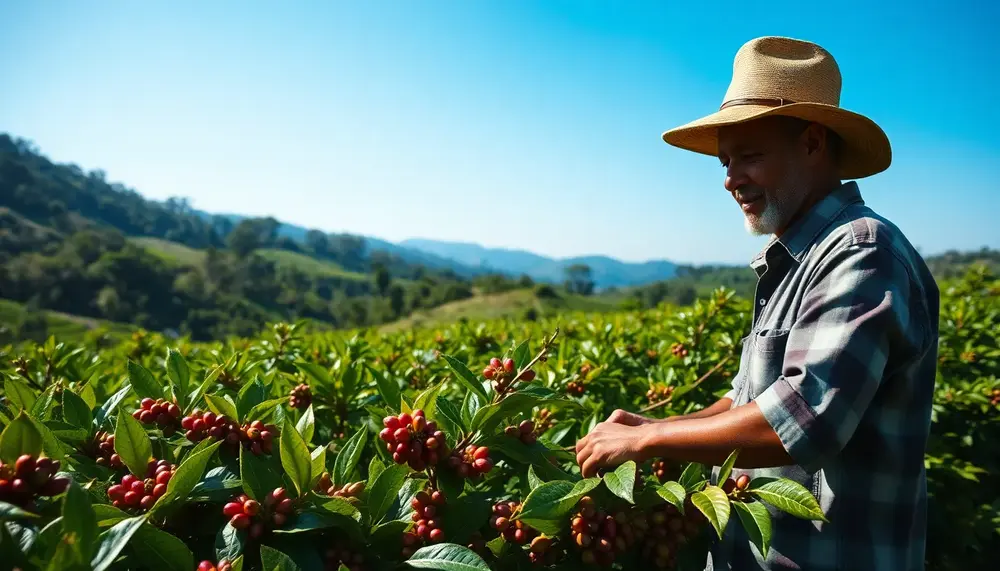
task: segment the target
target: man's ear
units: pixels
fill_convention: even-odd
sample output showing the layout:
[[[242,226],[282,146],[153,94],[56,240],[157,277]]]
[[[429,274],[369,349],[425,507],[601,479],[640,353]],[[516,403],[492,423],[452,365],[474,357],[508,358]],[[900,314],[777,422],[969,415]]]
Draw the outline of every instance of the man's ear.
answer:
[[[817,164],[825,159],[828,144],[827,129],[822,125],[814,122],[809,124],[802,132],[799,137],[799,142],[802,146],[805,152],[807,160],[811,164]]]

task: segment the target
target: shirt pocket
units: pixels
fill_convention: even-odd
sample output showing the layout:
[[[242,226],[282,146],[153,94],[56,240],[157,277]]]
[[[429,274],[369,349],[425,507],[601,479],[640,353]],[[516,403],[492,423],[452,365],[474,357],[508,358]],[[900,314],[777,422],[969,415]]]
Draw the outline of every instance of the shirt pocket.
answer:
[[[783,328],[775,328],[773,329],[762,329],[753,334],[752,345],[753,354],[750,363],[750,368],[747,381],[749,386],[749,400],[754,399],[775,382],[782,373],[783,369],[784,356],[790,330]]]

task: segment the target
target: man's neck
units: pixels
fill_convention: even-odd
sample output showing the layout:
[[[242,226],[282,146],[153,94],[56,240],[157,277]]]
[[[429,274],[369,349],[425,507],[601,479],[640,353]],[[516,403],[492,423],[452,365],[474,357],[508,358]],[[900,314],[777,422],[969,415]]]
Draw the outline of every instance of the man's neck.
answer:
[[[807,192],[807,196],[799,208],[779,231],[774,234],[775,238],[780,238],[782,234],[790,228],[819,202],[842,185],[842,181],[838,179],[832,179],[827,181],[813,185]]]

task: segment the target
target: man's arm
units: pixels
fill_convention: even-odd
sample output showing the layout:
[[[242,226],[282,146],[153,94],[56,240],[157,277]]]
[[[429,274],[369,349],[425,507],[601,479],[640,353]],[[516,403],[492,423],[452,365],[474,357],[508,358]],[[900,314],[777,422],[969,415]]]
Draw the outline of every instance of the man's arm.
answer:
[[[606,422],[621,424],[628,426],[638,426],[646,424],[655,424],[670,423],[682,420],[705,418],[727,411],[731,408],[732,403],[732,399],[725,397],[705,409],[684,415],[673,416],[659,419],[646,417],[638,414],[625,411],[620,409],[616,410],[607,418]]]
[[[607,422],[600,423],[585,437],[576,443],[577,461],[584,477],[594,477],[599,469],[618,465],[629,460],[640,462],[659,456],[685,462],[693,461],[710,465],[721,465],[734,449],[741,449],[735,466],[743,468],[789,465],[795,463],[785,450],[782,442],[755,403],[751,403],[706,417],[681,419],[670,423],[647,423],[639,425],[630,425]]]
[[[794,463],[779,438],[755,403],[751,403],[706,416],[695,418],[688,417],[669,424],[651,425],[639,439],[639,461],[661,457],[679,461],[692,461],[709,465],[721,465],[734,449],[740,449],[735,466],[742,468],[756,468],[788,465]]]

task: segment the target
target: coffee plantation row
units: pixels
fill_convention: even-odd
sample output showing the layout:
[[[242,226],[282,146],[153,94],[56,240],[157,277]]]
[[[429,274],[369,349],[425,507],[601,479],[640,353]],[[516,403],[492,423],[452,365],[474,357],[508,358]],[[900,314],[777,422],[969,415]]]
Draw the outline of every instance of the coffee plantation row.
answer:
[[[301,324],[276,324],[259,338],[198,345],[142,332],[114,347],[57,340],[2,349],[3,398],[0,402],[0,562],[19,569],[314,570],[450,569],[702,569],[710,544],[730,526],[745,527],[755,550],[767,552],[773,517],[824,518],[807,489],[784,480],[729,478],[736,449],[714,479],[711,466],[657,460],[637,465],[632,461],[592,478],[582,478],[575,462],[574,442],[618,408],[658,417],[692,412],[710,404],[726,392],[739,365],[737,356],[752,312],[749,302],[721,289],[690,307],[594,315],[567,315],[535,322],[457,323],[449,327],[392,334],[311,332]],[[1000,282],[981,268],[942,286],[941,339],[932,435],[927,454],[930,502],[928,566],[937,569],[983,568],[1000,554],[998,418],[1000,405]]]

